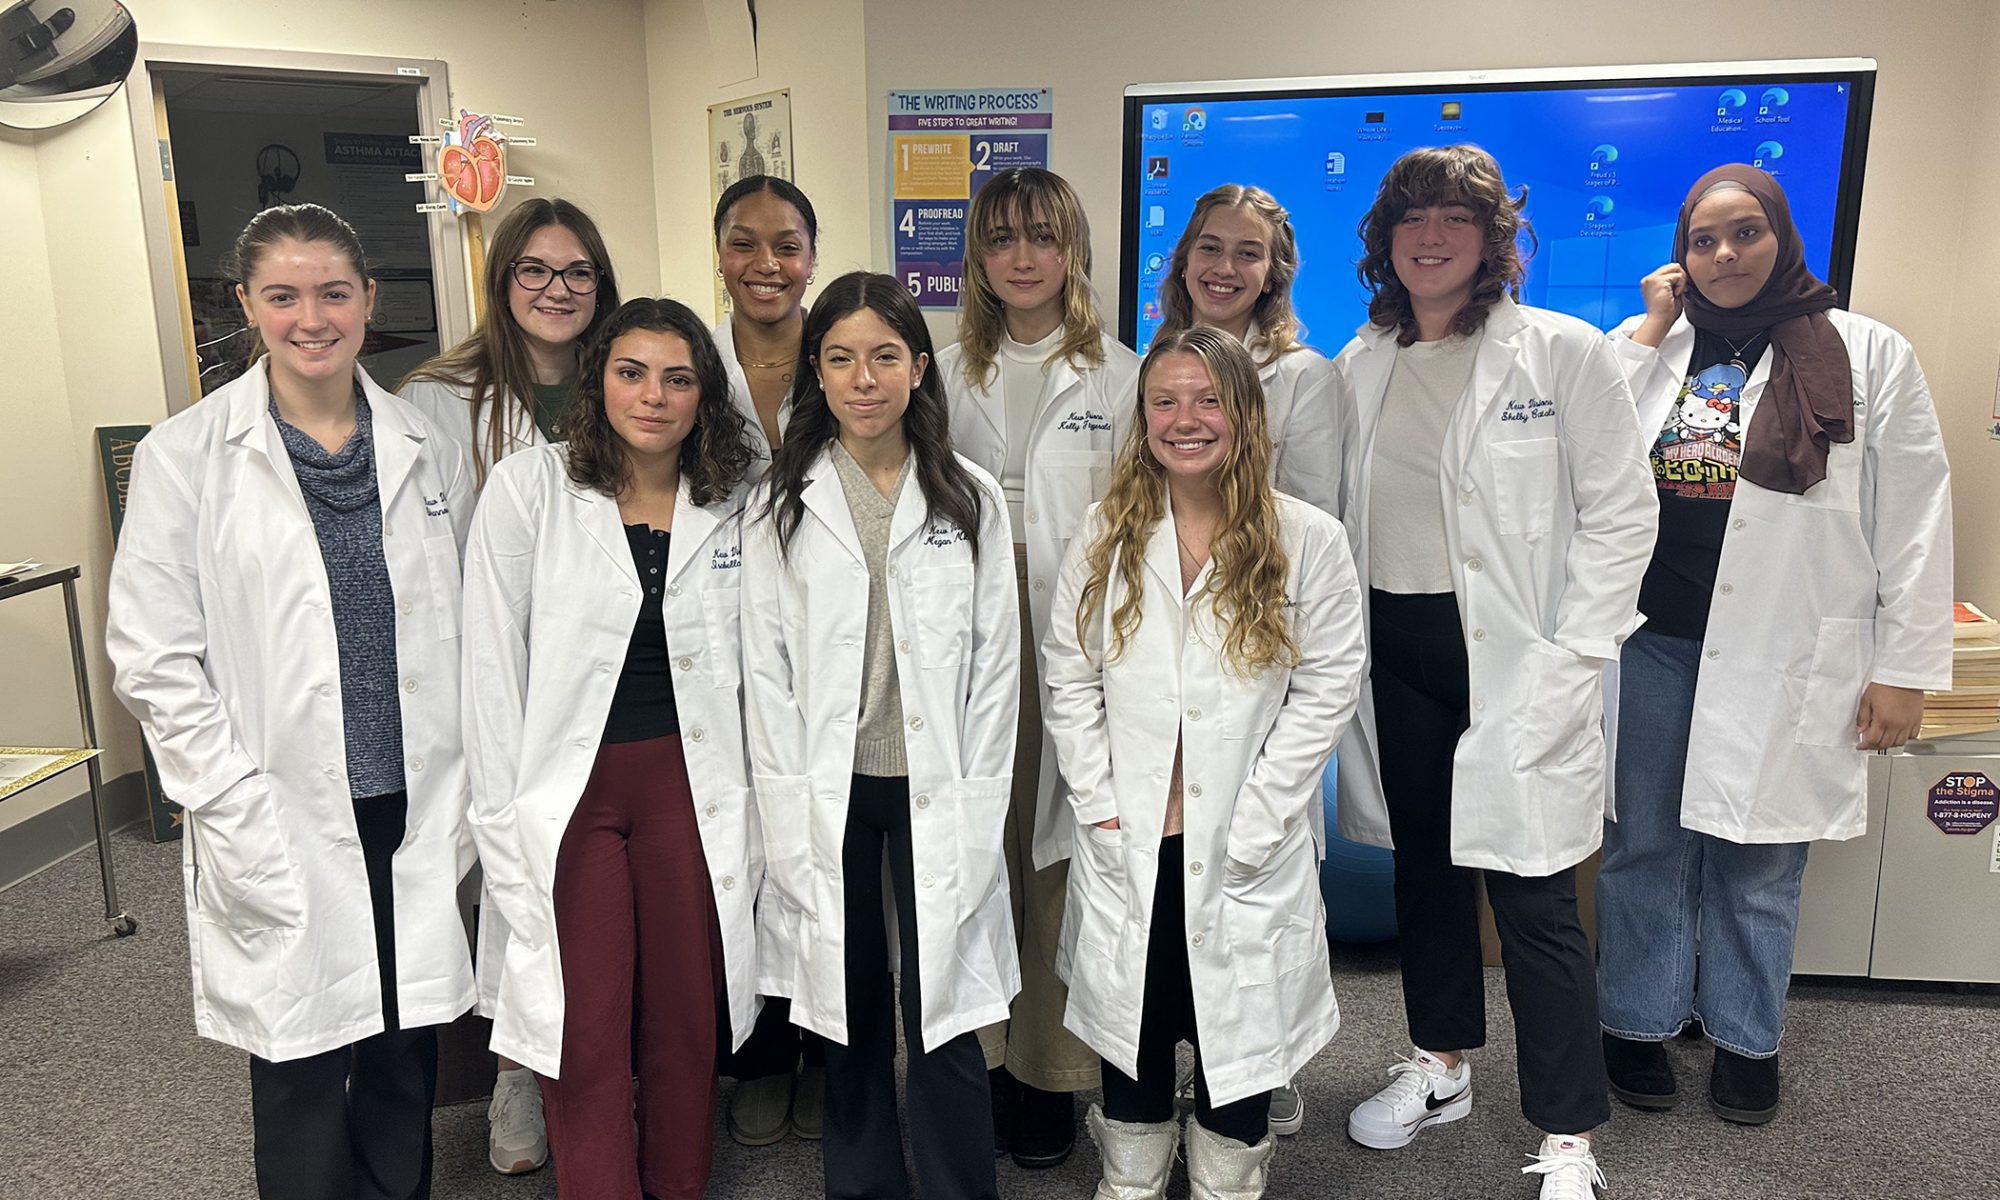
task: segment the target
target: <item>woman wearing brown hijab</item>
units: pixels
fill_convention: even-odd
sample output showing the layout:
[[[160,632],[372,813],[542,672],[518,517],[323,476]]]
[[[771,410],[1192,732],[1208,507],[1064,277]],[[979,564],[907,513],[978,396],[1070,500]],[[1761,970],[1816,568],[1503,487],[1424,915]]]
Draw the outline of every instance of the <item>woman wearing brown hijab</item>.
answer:
[[[1710,1105],[1727,1121],[1758,1125],[1775,1115],[1780,1093],[1777,1062],[1808,842],[1856,837],[1865,830],[1865,752],[1899,747],[1920,729],[1924,690],[1950,687],[1951,549],[1948,468],[1931,398],[1908,341],[1884,325],[1837,308],[1838,296],[1807,269],[1783,190],[1765,171],[1733,163],[1698,179],[1681,208],[1673,261],[1642,280],[1647,311],[1610,335],[1632,385],[1661,504],[1658,540],[1638,601],[1647,623],[1626,642],[1620,664],[1615,819],[1607,822],[1598,895],[1600,1011],[1611,1091],[1637,1109],[1669,1109],[1678,1095],[1665,1043],[1698,1017],[1715,1048]]]

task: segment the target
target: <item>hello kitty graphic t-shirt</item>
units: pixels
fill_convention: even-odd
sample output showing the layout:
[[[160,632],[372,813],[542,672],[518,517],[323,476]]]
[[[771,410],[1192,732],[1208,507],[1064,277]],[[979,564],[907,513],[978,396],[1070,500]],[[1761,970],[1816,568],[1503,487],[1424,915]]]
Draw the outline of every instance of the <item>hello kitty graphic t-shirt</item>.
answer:
[[[1698,330],[1688,374],[1649,456],[1659,498],[1659,535],[1642,587],[1638,604],[1651,632],[1699,640],[1703,638],[1741,455],[1743,423],[1739,414],[1741,391],[1769,342],[1762,334],[1733,343],[1716,334]]]

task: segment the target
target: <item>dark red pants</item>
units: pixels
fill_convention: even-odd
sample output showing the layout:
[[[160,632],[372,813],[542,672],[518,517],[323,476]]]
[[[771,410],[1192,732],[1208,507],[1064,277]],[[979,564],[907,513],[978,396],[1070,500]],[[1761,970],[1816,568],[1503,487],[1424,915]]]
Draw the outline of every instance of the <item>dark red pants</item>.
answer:
[[[604,744],[559,848],[553,898],[565,996],[561,1078],[541,1080],[559,1195],[576,1200],[639,1200],[642,1193],[665,1200],[700,1197],[709,1177],[716,1084],[717,1014],[724,978],[719,930],[680,738],[672,735],[639,742]]]

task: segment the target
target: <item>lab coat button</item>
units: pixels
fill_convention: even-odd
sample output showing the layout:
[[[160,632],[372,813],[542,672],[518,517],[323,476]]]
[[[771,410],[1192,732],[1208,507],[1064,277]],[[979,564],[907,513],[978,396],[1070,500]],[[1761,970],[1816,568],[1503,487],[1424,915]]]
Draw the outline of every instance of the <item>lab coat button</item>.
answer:
[[[927,873],[922,877],[922,886],[928,889],[934,887],[936,881],[934,875]]]
[[[929,808],[931,801],[927,793],[923,794],[919,794],[914,800],[915,807],[921,810]]]
[[[409,600],[406,599],[400,602],[399,609],[402,614],[408,615],[413,612],[414,604]]]
[[[722,880],[722,887],[726,890],[732,890],[736,883],[734,876],[724,876]]]
[[[1197,876],[1202,874],[1204,869],[1203,865],[1200,861],[1196,861],[1190,864],[1190,874]]]
[[[1188,795],[1193,798],[1199,798],[1203,793],[1202,787],[1197,783],[1190,783],[1187,788]],[[1197,866],[1197,874],[1199,869]]]
[[[1033,583],[1033,590],[1038,593],[1046,590],[1045,581],[1037,579]]]
[[[688,656],[683,656],[678,659],[678,665],[681,670],[689,670],[692,666],[692,659]]]
[[[1474,572],[1479,572],[1483,570],[1483,560],[1475,558],[1468,561],[1467,565],[1468,569]]]
[[[423,758],[419,756],[413,756],[409,761],[409,767],[412,772],[421,772],[425,766],[425,762]]]
[[[1198,721],[1201,717],[1201,711],[1198,706],[1191,706],[1186,709],[1185,716],[1192,721]]]
[[[1481,699],[1476,699],[1473,703],[1473,708],[1477,711],[1483,711],[1486,706],[1483,698]]]
[[[1747,525],[1747,521],[1742,518],[1737,518],[1732,521],[1732,528],[1738,530],[1744,529]]]
[[[1186,636],[1186,641],[1190,644],[1195,644],[1199,642],[1199,634],[1190,628]]]
[[[677,584],[671,584],[667,589],[668,596],[678,597],[681,593],[681,587]]]
[[[1719,585],[1718,589],[1720,593],[1726,595],[1733,594],[1733,585],[1725,582]]]
[[[1201,947],[1204,943],[1204,935],[1197,933],[1192,936],[1191,942],[1193,946],[1197,948]]]
[[[407,693],[413,693],[417,691],[419,686],[418,680],[413,677],[407,677],[403,682],[403,690]]]
[[[1462,506],[1470,506],[1473,501],[1473,493],[1469,490],[1463,490],[1458,495],[1458,503]]]
[[[719,815],[719,806],[711,803],[705,807],[705,814],[711,818]]]
[[[1039,514],[1035,511],[1031,511],[1027,513],[1027,520],[1029,524],[1038,524],[1039,520]]]
[[[911,644],[908,638],[898,640],[897,645],[898,650],[903,653],[909,653],[911,649]]]
[[[612,664],[605,661],[600,661],[597,665],[596,669],[600,674],[609,673],[612,669]]]
[[[922,716],[914,716],[909,719],[908,726],[912,731],[918,731],[922,730],[924,726],[924,722]]]
[[[892,565],[887,568],[887,576],[892,579],[899,577],[899,571],[898,567]]]
[[[323,770],[323,774],[329,779],[335,779],[338,775],[338,771],[334,766],[328,765]]]
[[[330,685],[324,684],[320,684],[315,690],[318,695],[323,698],[330,698],[332,695],[332,689]]]
[[[1705,652],[1705,657],[1711,660],[1719,659],[1721,655],[1719,650],[1711,648]]]
[[[689,739],[695,742],[700,742],[704,740],[705,735],[704,730],[700,727],[696,727],[689,732]]]
[[[1474,629],[1473,638],[1476,641],[1485,641],[1487,634],[1483,628]]]

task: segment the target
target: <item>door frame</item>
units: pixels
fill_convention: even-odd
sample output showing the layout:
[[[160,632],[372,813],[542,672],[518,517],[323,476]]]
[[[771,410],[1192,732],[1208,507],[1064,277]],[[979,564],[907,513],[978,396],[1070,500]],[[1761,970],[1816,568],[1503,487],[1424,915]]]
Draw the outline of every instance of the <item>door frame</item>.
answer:
[[[122,88],[130,117],[151,283],[169,416],[190,406],[200,395],[189,385],[195,370],[186,330],[192,322],[183,286],[177,274],[179,214],[168,212],[166,149],[156,131],[154,70],[220,71],[277,78],[406,84],[415,88],[419,130],[434,134],[451,111],[448,67],[442,60],[256,49],[140,42],[138,60]],[[471,333],[474,323],[473,284],[467,267],[466,236],[457,217],[447,212],[424,213],[430,229],[431,262],[441,345],[449,348]]]

